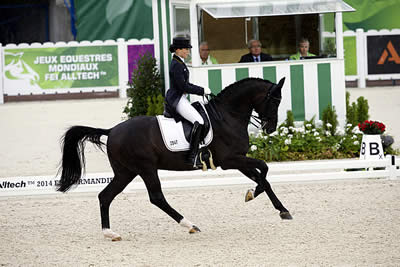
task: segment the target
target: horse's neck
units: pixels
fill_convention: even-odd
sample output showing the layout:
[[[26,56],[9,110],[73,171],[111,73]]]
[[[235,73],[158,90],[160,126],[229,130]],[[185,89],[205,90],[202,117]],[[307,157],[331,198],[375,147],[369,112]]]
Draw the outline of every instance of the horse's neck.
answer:
[[[214,121],[219,125],[223,120],[227,124],[235,127],[235,131],[241,128],[245,129],[247,132],[247,126],[250,120],[251,110],[250,108],[246,109],[244,108],[238,109],[237,105],[227,103],[212,101],[206,105],[209,113]]]
[[[248,96],[253,94],[250,92],[245,92],[243,91],[242,93],[235,96],[231,96],[226,99],[225,101],[223,100],[221,101],[226,110],[231,112],[234,113],[241,114],[241,116],[248,115],[249,120],[250,119],[250,115],[253,109],[251,105],[251,100]]]
[[[249,80],[250,81],[245,81],[239,85],[224,90],[229,90],[219,98],[215,102],[215,104],[220,111],[223,111],[224,115],[230,118],[229,124],[233,123],[242,126],[239,128],[245,128],[247,132],[247,126],[250,120],[250,117],[253,110],[253,104],[254,100],[253,98],[259,96],[263,86],[259,84],[259,81]]]

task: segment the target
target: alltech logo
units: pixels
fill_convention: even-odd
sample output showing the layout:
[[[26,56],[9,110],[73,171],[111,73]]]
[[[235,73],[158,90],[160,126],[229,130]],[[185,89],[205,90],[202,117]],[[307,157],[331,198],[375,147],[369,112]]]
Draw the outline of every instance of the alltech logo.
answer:
[[[386,60],[390,62],[392,61],[396,63],[394,64],[400,64],[400,58],[391,41],[390,40],[387,44],[387,46],[384,50],[377,64],[380,65],[385,64]]]
[[[368,36],[367,39],[368,68],[368,74],[396,74],[400,73],[400,35],[384,35],[380,36]]]

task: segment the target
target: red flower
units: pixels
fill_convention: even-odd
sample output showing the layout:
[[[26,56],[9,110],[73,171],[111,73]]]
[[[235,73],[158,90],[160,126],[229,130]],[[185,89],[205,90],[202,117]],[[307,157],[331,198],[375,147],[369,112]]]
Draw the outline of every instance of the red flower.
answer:
[[[382,134],[385,130],[386,128],[384,124],[380,122],[376,121],[369,120],[365,120],[363,123],[359,123],[358,126],[361,131],[366,134]]]

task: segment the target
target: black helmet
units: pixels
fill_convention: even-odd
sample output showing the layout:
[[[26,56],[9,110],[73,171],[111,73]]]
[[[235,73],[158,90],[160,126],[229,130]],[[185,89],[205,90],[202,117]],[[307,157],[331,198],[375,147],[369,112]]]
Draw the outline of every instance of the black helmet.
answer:
[[[176,37],[174,38],[173,39],[173,43],[170,45],[169,50],[171,53],[175,52],[176,49],[188,48],[192,48],[191,44],[189,39],[185,37]]]

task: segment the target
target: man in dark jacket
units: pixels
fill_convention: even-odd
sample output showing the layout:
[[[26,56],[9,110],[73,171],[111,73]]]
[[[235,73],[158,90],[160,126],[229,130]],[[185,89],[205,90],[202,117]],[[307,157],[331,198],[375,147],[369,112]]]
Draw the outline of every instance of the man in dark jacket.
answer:
[[[268,54],[262,53],[261,50],[261,44],[259,40],[253,40],[255,39],[248,41],[248,48],[250,53],[243,55],[240,60],[239,63],[250,62],[272,61],[273,60],[271,56]]]

